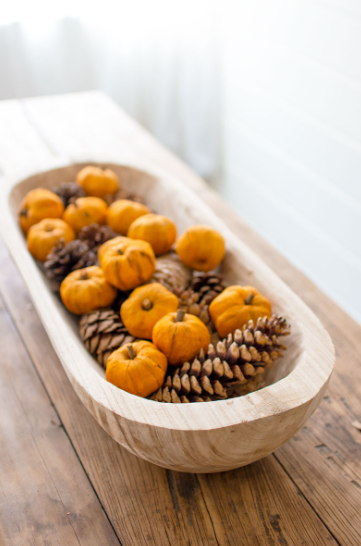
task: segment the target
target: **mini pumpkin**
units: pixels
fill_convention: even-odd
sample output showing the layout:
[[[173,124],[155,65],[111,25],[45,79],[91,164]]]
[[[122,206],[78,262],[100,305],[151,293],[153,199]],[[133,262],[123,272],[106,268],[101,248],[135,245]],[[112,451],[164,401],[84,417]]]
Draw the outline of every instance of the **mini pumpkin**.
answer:
[[[204,323],[197,317],[191,314],[187,314],[179,308],[177,312],[170,313],[158,321],[154,327],[152,339],[156,347],[165,354],[168,360],[169,364],[176,366],[187,361],[192,361],[198,354],[201,349],[206,350],[210,342],[210,334]]]
[[[114,231],[122,235],[126,235],[130,226],[137,218],[150,213],[150,210],[143,204],[133,201],[125,199],[120,199],[110,205],[107,212],[107,223],[111,228]]]
[[[272,312],[270,301],[259,293],[254,287],[248,286],[230,286],[214,299],[210,305],[209,310],[212,319],[221,338],[225,338],[230,333],[234,333],[235,329],[240,329],[252,319],[256,324],[259,317],[270,317]]]
[[[177,297],[160,283],[153,283],[136,288],[127,300],[125,300],[121,307],[121,317],[124,324],[130,334],[138,338],[145,339],[152,339],[152,334],[154,326],[162,317],[171,312],[175,312],[178,308],[179,302]]]
[[[104,169],[94,166],[86,166],[78,172],[76,179],[78,183],[84,190],[87,195],[102,198],[106,195],[116,193],[120,187],[119,179],[116,173],[110,169]]]
[[[71,312],[78,315],[84,314],[97,309],[109,306],[114,302],[118,291],[106,281],[104,274],[100,267],[96,266],[91,266],[85,268],[73,271],[62,281],[60,288],[60,296],[66,308]]]
[[[76,199],[75,203],[68,205],[63,214],[63,219],[74,229],[76,233],[79,233],[83,227],[87,226],[93,223],[101,225],[105,224],[107,211],[107,205],[104,200],[97,197],[84,197]]]
[[[45,219],[30,227],[27,236],[27,241],[28,249],[34,258],[44,263],[49,253],[56,244],[63,240],[65,244],[75,239],[76,236],[73,230],[67,223],[60,219],[48,218],[50,219]]]
[[[114,286],[124,291],[130,290],[147,281],[153,274],[155,270],[155,256],[152,248],[149,243],[144,241],[131,239],[119,236],[112,239],[101,245],[98,251],[98,257],[100,265],[104,272],[106,279]]]
[[[62,200],[54,193],[46,189],[38,188],[27,193],[20,206],[19,219],[21,227],[24,233],[27,233],[30,227],[38,223],[45,218],[61,218],[64,210],[64,206]]]
[[[121,389],[127,392],[138,396],[145,397],[152,393],[162,386],[167,368],[167,360],[164,354],[158,350],[151,342],[145,341],[139,341],[121,347],[112,353],[107,360],[106,373],[106,380]]]
[[[176,251],[183,263],[189,267],[201,271],[209,271],[217,267],[224,257],[225,251],[225,244],[223,236],[215,230],[209,227],[200,225],[196,225],[189,228],[181,235],[176,244]]]
[[[127,235],[131,238],[144,240],[150,243],[156,255],[163,255],[169,251],[176,240],[177,232],[174,222],[165,216],[150,213],[138,218],[129,226]]]

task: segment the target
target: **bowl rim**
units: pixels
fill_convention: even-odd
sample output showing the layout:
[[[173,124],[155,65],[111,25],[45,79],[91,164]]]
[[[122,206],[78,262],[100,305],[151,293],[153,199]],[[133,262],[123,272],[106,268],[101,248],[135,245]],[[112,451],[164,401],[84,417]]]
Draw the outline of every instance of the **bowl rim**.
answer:
[[[114,414],[130,423],[142,423],[154,428],[165,428],[170,430],[192,432],[226,428],[280,414],[309,403],[324,387],[328,381],[334,367],[335,353],[331,339],[319,320],[303,301],[247,246],[227,226],[188,186],[184,185],[172,174],[146,161],[123,157],[115,159],[95,156],[91,158],[83,156],[53,163],[48,170],[37,172],[33,170],[7,178],[7,184],[1,188],[2,197],[0,201],[0,227],[2,235],[23,276],[44,326],[68,376],[85,404],[87,397],[106,411],[107,415]],[[164,404],[130,394],[109,383],[90,366],[85,372],[80,362],[85,358],[80,348],[81,340],[58,312],[48,313],[55,306],[40,269],[27,250],[26,242],[18,225],[17,218],[11,211],[10,202],[14,190],[35,177],[76,166],[85,163],[129,167],[170,183],[179,191],[186,192],[188,198],[206,211],[212,221],[212,225],[222,232],[228,244],[241,247],[244,254],[268,275],[268,280],[282,290],[282,297],[292,299],[299,315],[298,325],[303,335],[302,351],[297,366],[284,378],[257,391],[240,397],[206,403],[184,404]],[[35,294],[42,294],[37,299]],[[64,345],[66,339],[70,344]]]

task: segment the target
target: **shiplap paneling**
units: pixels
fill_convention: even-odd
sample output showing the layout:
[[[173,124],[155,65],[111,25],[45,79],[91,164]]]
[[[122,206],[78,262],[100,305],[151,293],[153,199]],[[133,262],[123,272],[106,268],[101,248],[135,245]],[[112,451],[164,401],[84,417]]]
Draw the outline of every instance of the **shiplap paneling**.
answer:
[[[271,142],[262,140],[258,135],[253,135],[251,130],[246,126],[240,131],[234,132],[230,129],[231,137],[228,142],[228,163],[236,167],[229,171],[235,181],[237,176],[241,181],[250,177],[258,180],[267,181],[267,189],[284,202],[286,206],[296,210],[305,217],[305,222],[310,221],[320,230],[326,232],[329,237],[342,246],[359,259],[361,273],[361,238],[359,234],[360,229],[361,205],[355,200],[350,198],[341,190],[330,184],[324,179],[274,146]],[[242,164],[241,171],[237,167],[237,163],[241,159]],[[243,152],[240,159],[239,152],[240,147]],[[337,220],[347,218],[347,222]],[[241,193],[238,200],[242,199]]]
[[[241,2],[239,17],[225,16],[222,36],[224,177],[223,193],[232,205],[255,227],[270,240],[354,317],[361,322],[361,291],[359,287],[361,273],[361,117],[361,7],[351,0],[343,3],[337,0],[327,3],[321,0],[256,0],[251,3]]]

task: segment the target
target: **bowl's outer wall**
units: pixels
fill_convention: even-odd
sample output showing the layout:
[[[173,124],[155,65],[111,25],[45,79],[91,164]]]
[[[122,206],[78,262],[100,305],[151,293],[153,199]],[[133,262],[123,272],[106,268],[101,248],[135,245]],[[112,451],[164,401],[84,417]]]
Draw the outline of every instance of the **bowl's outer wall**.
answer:
[[[143,172],[134,167],[110,164],[109,167],[117,171],[128,186],[146,195],[150,207],[175,219],[179,233],[193,223],[207,223],[222,232],[227,241],[227,256],[222,269],[228,281],[244,284],[255,284],[270,298],[276,311],[285,315],[292,323],[293,332],[286,357],[273,374],[272,380],[279,381],[258,392],[236,399],[200,404],[163,404],[138,398],[116,388],[105,381],[99,367],[88,353],[74,328],[74,322],[51,293],[40,271],[26,249],[26,243],[17,223],[17,209],[21,199],[29,189],[39,186],[51,188],[60,182],[74,180],[76,172],[85,164],[76,164],[36,175],[17,183],[19,178],[11,184],[8,194],[1,201],[2,212],[0,222],[3,237],[22,274],[52,343],[74,388],[85,405],[104,429],[118,442],[132,453],[162,467],[185,472],[215,472],[233,469],[248,464],[269,454],[289,439],[306,421],[316,408],[325,392],[334,365],[334,351],[329,337],[318,320],[302,301],[213,214],[193,193],[171,177],[152,167],[149,172]]]

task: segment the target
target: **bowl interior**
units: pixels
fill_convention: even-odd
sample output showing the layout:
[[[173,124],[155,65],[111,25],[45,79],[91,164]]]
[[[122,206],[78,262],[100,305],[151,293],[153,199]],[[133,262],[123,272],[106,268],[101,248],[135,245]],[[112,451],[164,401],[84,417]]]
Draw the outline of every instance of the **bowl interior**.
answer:
[[[74,181],[77,173],[84,165],[94,164],[113,169],[119,176],[122,186],[133,193],[137,193],[144,197],[146,204],[155,212],[169,216],[176,224],[179,235],[192,224],[206,224],[210,225],[208,209],[194,208],[185,194],[177,194],[172,197],[171,188],[167,187],[166,180],[129,166],[88,162],[83,164],[77,164],[32,176],[14,186],[9,196],[9,203],[12,214],[16,217],[22,200],[28,191],[37,187],[41,187],[51,189],[63,182]],[[227,251],[226,256],[219,269],[228,284],[254,285],[261,292],[271,299],[274,313],[284,315],[292,326],[292,335],[284,338],[282,342],[287,346],[284,357],[278,360],[265,375],[265,381],[268,386],[287,376],[298,365],[303,349],[303,335],[292,312],[292,307],[288,307],[287,301],[277,297],[265,278],[259,275],[257,269],[252,267],[243,257],[238,247],[227,242]],[[78,318],[68,313],[61,303],[58,296],[52,294],[55,307],[58,313],[70,324],[78,336]],[[104,377],[104,371],[82,345],[81,350],[85,360],[98,374]],[[50,293],[50,286],[44,275]],[[26,241],[23,236],[25,246]]]

